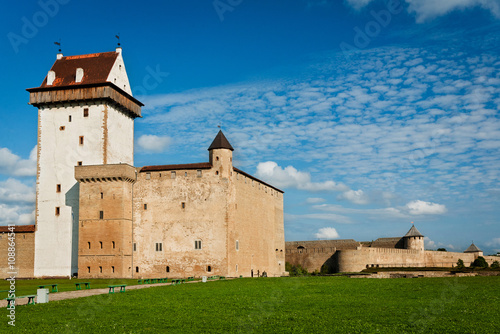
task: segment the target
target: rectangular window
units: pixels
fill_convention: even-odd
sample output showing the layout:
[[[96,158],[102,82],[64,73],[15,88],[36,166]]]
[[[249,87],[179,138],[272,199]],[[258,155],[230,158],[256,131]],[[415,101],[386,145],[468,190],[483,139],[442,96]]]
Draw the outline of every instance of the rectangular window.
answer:
[[[137,265],[135,269],[136,273],[140,272],[139,271],[139,267]]]
[[[55,210],[55,215],[58,216],[60,215],[60,207],[56,207]]]
[[[185,209],[186,205],[185,206],[185,202],[182,202],[181,204],[181,208],[184,209]]]
[[[133,243],[133,251],[136,251],[137,247],[136,248],[136,243]]]
[[[197,170],[197,177],[200,178],[202,177],[202,170]]]
[[[79,139],[79,144],[82,145],[84,144],[84,136],[80,136]]]
[[[98,218],[102,220],[104,217],[104,215],[103,211],[101,211],[99,213],[99,217],[101,218]]]
[[[78,161],[77,164],[78,166],[82,166],[83,164],[83,162],[82,161]]]
[[[173,171],[171,173],[171,179],[175,179],[176,177],[176,173],[177,172]]]
[[[88,117],[89,115],[89,108],[84,108],[83,111],[83,117]]]
[[[147,210],[147,204],[144,204],[144,210]]]
[[[112,248],[115,249],[115,243],[116,242],[112,241]]]
[[[56,187],[56,192],[59,193],[61,192],[61,184],[57,184]]]
[[[196,240],[195,243],[195,249],[202,249],[202,247],[201,240]]]
[[[150,180],[151,178],[151,173],[146,173],[146,180]]]
[[[187,177],[187,172],[185,172],[185,177]]]
[[[89,274],[90,272],[90,267],[87,267],[87,270]]]
[[[113,266],[110,268],[112,269],[112,273],[116,272],[115,271],[115,267]]]
[[[98,242],[100,243],[100,247],[102,250],[103,246],[103,243],[102,242]]]
[[[161,252],[162,250],[162,243],[156,243],[156,251],[157,251]]]
[[[102,273],[102,266],[99,266],[99,272]]]
[[[91,242],[88,242],[88,249],[91,249]]]
[[[103,199],[103,192],[101,192],[100,195],[101,199]]]
[[[239,242],[237,239],[236,242],[235,247],[238,252],[239,249]]]
[[[68,121],[71,122],[72,121],[72,117],[70,114],[69,117]]]
[[[66,130],[65,129],[65,126],[60,126],[59,130],[62,131]]]

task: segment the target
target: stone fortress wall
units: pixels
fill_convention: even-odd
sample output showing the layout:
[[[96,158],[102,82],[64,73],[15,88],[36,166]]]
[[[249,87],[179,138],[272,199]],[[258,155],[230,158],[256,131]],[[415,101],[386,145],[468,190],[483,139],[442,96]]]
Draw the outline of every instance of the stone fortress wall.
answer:
[[[14,269],[10,268],[8,264],[9,255],[9,235],[11,232],[8,226],[0,226],[0,252],[3,264],[0,267],[0,279],[5,279],[11,277],[13,271],[16,278],[31,278],[34,274],[34,249],[35,225],[14,226],[14,239],[15,243],[14,258],[15,260]]]

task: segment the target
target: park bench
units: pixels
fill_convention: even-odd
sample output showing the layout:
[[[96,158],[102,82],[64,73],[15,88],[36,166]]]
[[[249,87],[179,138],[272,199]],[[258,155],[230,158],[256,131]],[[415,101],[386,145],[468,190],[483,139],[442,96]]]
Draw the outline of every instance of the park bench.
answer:
[[[181,280],[179,279],[173,279],[171,280],[172,284],[172,285],[176,285],[181,283]]]
[[[82,285],[84,285],[84,288],[87,289],[91,289],[90,284],[90,282],[82,282],[78,283],[75,283],[76,289],[77,290],[82,290]]]
[[[151,280],[149,279],[144,279],[143,282],[145,284],[150,284],[151,282]]]
[[[225,280],[225,276],[221,276],[220,275],[219,280]]]
[[[119,292],[125,292],[125,287],[128,285],[124,284],[120,284],[118,285],[108,285],[109,290],[109,294],[114,294],[115,292],[114,288],[120,288]]]
[[[138,279],[138,284],[143,284],[143,280],[142,279]]]
[[[153,284],[157,283],[157,279],[151,279],[151,284]]]
[[[7,301],[7,307],[9,307],[10,303],[16,299],[27,298],[28,298],[28,305],[33,305],[35,304],[34,297],[35,299],[36,295],[26,295],[24,296],[18,296],[11,298],[8,297],[4,299],[8,300]]]
[[[42,289],[46,287],[50,287],[49,286],[51,287],[51,291],[48,292],[58,292],[58,284],[47,284],[45,285],[39,285],[38,288],[41,289]]]
[[[194,277],[188,277],[187,281],[194,281]]]

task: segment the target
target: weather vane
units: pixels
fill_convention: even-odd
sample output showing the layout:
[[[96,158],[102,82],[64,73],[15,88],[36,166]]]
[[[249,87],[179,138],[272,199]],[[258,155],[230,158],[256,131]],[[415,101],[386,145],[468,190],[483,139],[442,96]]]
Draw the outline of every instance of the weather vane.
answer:
[[[62,52],[61,47],[61,42],[60,44],[61,40],[60,38],[59,41],[60,42],[54,42],[54,44],[59,46],[59,48],[58,52],[61,53]]]
[[[120,38],[119,34],[115,35],[116,39],[117,38],[118,41],[117,44],[119,48],[121,44],[120,43]]]

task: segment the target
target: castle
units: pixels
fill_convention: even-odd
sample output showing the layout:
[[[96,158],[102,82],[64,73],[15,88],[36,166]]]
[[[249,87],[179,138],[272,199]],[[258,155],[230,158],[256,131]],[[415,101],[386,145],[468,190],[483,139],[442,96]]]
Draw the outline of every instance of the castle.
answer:
[[[118,47],[115,52],[109,52],[65,57],[60,53],[40,87],[28,89],[31,105],[38,107],[38,135],[36,205],[36,225],[29,231],[18,230],[18,238],[29,236],[26,248],[32,248],[18,275],[28,277],[67,277],[77,275],[82,278],[142,278],[199,276],[205,275],[250,276],[265,273],[269,276],[282,276],[285,270],[283,207],[283,191],[256,178],[233,166],[232,156],[233,148],[221,130],[209,147],[208,162],[188,164],[134,167],[134,119],[141,116],[142,103],[133,97],[122,56],[122,49]]]
[[[311,272],[325,270],[329,272],[358,272],[367,268],[410,267],[455,267],[459,259],[463,260],[465,265],[469,266],[473,261],[484,254],[473,242],[464,252],[431,251],[424,249],[424,237],[413,224],[409,231],[403,237],[381,238],[371,242],[358,242],[352,239],[286,242],[286,261],[294,265],[299,265]],[[496,256],[484,256],[489,265],[500,259]]]

